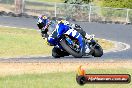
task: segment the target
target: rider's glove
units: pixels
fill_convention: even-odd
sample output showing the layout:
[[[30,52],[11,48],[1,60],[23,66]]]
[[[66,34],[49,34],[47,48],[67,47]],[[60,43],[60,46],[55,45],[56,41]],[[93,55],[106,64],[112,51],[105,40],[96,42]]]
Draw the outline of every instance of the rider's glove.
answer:
[[[47,33],[43,34],[42,32],[41,36],[42,34],[43,39],[50,37],[49,36]]]

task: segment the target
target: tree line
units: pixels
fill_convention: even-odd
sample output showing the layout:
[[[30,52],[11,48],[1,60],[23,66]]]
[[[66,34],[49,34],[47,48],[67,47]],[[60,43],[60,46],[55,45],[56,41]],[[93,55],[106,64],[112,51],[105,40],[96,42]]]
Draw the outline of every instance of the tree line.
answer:
[[[132,0],[64,0],[65,3],[76,4],[87,4],[91,2],[92,2],[97,1],[101,3],[100,5],[104,7],[108,7],[119,8],[128,8],[132,9]],[[97,3],[98,2],[96,2],[96,3]]]

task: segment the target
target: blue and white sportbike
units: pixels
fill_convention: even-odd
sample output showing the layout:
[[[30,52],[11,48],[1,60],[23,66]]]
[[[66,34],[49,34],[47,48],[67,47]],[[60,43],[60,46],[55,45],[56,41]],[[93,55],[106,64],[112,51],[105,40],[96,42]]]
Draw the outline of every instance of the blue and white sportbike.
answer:
[[[50,37],[49,36],[48,41],[53,44],[54,48],[52,50],[52,55],[54,58],[58,58],[71,55],[75,57],[76,58],[81,58],[83,56],[87,56],[91,55],[95,57],[101,57],[103,54],[103,50],[101,46],[100,46],[96,40],[95,41],[93,36],[90,40],[88,40],[86,39],[82,37],[82,36],[79,32],[72,28],[71,27],[67,28],[66,29],[63,25],[58,28],[56,28],[56,33],[57,37],[56,38],[52,38]],[[52,35],[54,35],[55,32],[54,31]]]

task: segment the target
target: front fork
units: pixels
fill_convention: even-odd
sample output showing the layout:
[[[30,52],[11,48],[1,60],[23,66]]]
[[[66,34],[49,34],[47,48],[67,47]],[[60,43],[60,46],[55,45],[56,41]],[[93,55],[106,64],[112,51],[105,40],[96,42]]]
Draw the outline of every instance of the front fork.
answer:
[[[83,56],[88,56],[88,54],[86,52],[85,54],[87,42],[84,38],[83,43],[83,48],[82,53],[83,51]]]

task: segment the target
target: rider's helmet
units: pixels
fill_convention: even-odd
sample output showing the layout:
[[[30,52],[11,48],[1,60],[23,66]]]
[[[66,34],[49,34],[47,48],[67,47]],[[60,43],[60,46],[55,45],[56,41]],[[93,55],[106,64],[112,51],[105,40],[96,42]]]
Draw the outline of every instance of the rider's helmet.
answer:
[[[47,19],[47,16],[46,15],[42,15],[42,19],[45,20]]]
[[[69,22],[65,20],[62,20],[58,21],[58,24],[63,23],[65,25],[69,25]]]

